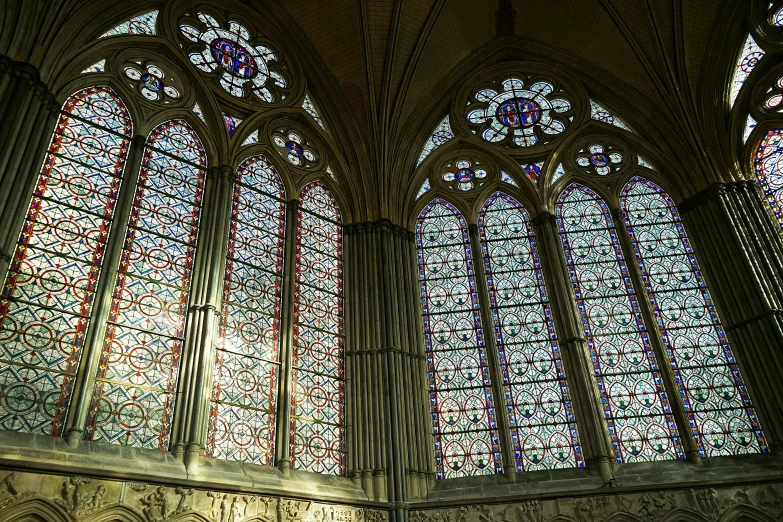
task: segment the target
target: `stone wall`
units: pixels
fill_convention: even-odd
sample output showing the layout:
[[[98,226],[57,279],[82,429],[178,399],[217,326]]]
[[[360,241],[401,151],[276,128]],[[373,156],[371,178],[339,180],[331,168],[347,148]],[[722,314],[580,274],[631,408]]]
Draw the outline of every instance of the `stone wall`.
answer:
[[[387,511],[351,506],[325,504],[313,501],[201,489],[179,486],[168,486],[138,482],[95,479],[84,476],[64,476],[13,471],[5,473],[0,485],[0,522],[38,521],[53,522],[77,521],[98,522],[167,522],[171,521],[234,522],[387,522]]]

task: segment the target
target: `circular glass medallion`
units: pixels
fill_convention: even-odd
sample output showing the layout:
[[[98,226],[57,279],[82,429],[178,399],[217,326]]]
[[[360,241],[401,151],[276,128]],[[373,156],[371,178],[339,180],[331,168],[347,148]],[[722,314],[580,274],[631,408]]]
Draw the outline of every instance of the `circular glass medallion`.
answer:
[[[163,83],[160,78],[153,74],[149,73],[146,73],[141,76],[140,80],[144,85],[148,89],[154,92],[159,92],[164,89]]]
[[[224,38],[218,38],[211,42],[210,49],[213,59],[223,67],[226,71],[235,76],[241,78],[254,78],[258,72],[258,67],[255,60],[248,50],[237,42]]]
[[[461,168],[455,172],[455,178],[458,182],[463,183],[470,182],[474,177],[474,173],[471,169],[467,168]]]
[[[595,153],[590,156],[590,162],[597,167],[601,167],[605,166],[609,164],[610,160],[605,154],[601,153]]]
[[[527,98],[519,98],[515,97],[507,100],[500,104],[496,111],[496,117],[501,124],[507,127],[517,128],[530,127],[540,120],[542,113],[541,106],[536,102]]]
[[[294,141],[288,141],[285,145],[290,154],[300,157],[303,155],[304,151],[301,145]]]

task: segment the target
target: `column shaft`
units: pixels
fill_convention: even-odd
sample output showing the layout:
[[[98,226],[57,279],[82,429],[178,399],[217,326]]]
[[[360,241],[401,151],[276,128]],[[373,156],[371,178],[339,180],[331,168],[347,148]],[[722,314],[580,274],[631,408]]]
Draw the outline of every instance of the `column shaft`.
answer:
[[[564,256],[555,217],[545,211],[532,220],[535,231],[545,277],[567,378],[571,392],[574,414],[579,432],[584,457],[588,466],[597,466],[604,481],[610,481],[615,460],[600,398],[598,393],[589,351]]]
[[[87,420],[95,377],[103,344],[107,321],[112,302],[112,291],[116,282],[120,259],[128,226],[129,217],[147,139],[142,136],[137,136],[132,139],[114,212],[110,234],[106,245],[100,279],[97,284],[90,327],[86,336],[80,365],[75,381],[74,388],[63,434],[70,445],[75,445],[80,440]]]
[[[691,232],[690,239],[711,289],[726,332],[770,447],[775,450],[783,445],[783,410],[778,406],[783,392],[783,356],[780,348],[783,344],[783,266],[783,239],[780,228],[756,183],[743,181],[734,183],[717,183],[678,205],[684,225]]]

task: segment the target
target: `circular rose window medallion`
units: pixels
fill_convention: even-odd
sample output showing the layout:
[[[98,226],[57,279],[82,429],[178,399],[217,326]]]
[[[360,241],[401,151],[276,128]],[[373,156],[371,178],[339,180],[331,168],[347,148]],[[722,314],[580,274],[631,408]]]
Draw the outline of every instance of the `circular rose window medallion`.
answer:
[[[542,110],[540,105],[531,99],[514,97],[506,101],[499,105],[496,111],[496,116],[499,122],[506,127],[517,128],[528,127],[533,125],[541,119]]]
[[[210,45],[210,50],[213,58],[217,62],[230,74],[237,77],[250,79],[255,77],[258,73],[258,67],[254,58],[242,45],[235,41],[224,38],[217,38]]]

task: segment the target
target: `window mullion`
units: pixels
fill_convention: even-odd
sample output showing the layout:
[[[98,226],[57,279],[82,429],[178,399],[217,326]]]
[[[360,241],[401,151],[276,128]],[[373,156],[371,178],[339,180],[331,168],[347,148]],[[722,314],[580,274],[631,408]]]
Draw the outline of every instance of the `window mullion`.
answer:
[[[614,208],[611,213],[623,253],[624,258],[629,261],[627,264],[630,278],[633,285],[639,306],[658,365],[663,385],[676,423],[683,449],[688,460],[696,462],[701,458],[692,435],[688,417],[681,399],[679,389],[675,381],[661,335],[654,317],[631,242],[620,208]]]
[[[512,441],[507,404],[505,397],[503,374],[498,354],[497,345],[483,259],[477,224],[473,223],[468,225],[470,244],[478,297],[482,327],[484,331],[488,362],[490,368],[493,397],[495,397],[494,404],[501,447],[501,454],[504,474],[509,474],[517,472],[517,463],[514,457],[514,446]]]
[[[112,290],[116,281],[122,251],[129,222],[129,216],[135,193],[135,189],[140,173],[146,138],[140,135],[132,138],[121,182],[115,210],[112,219],[112,226],[104,253],[103,267],[95,293],[95,303],[92,311],[91,322],[84,344],[81,367],[74,385],[74,390],[63,434],[69,445],[74,445],[81,439],[87,419],[93,385],[112,299]]]
[[[275,463],[284,474],[288,473],[291,467],[290,450],[290,426],[292,382],[292,362],[294,314],[294,288],[296,276],[296,258],[297,254],[296,241],[297,233],[296,229],[299,210],[299,200],[294,199],[287,202],[286,213],[283,276],[283,286],[280,322],[279,349],[280,374],[278,384],[278,391],[276,429]]]

